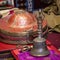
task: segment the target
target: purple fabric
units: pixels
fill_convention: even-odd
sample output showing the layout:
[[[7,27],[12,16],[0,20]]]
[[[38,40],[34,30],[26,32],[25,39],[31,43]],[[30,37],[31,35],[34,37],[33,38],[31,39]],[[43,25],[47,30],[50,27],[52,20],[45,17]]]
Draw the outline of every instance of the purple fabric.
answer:
[[[19,60],[60,60],[60,55],[55,53],[55,51],[51,50],[49,55],[48,56],[40,57],[35,57],[30,55],[29,51],[21,52],[18,56]]]

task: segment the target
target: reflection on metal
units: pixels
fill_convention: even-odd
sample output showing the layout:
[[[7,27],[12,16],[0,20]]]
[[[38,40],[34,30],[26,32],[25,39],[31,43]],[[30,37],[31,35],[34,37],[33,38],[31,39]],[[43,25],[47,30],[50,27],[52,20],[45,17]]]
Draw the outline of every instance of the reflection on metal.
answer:
[[[29,42],[30,39],[30,37],[31,39],[34,32],[34,35],[37,30],[37,21],[35,17],[30,13],[27,13],[29,12],[22,10],[18,10],[20,11],[15,12],[8,16],[7,15],[8,19],[7,18],[3,19],[0,20],[0,39],[2,36],[2,40],[1,38],[0,41],[11,44],[28,44],[28,41],[29,43],[32,41],[32,38],[31,41]],[[3,24],[4,24],[4,25],[3,26]]]

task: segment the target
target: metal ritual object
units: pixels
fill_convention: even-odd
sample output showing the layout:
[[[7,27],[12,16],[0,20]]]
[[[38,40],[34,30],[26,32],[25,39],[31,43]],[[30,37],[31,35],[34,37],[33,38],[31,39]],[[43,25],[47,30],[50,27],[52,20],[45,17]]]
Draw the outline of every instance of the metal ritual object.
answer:
[[[33,16],[35,15],[31,15],[33,14],[26,12],[28,11],[22,10],[20,10],[16,12],[11,14],[11,15],[8,16],[8,18],[2,19],[0,19],[0,41],[5,43],[12,44],[25,44],[32,43],[32,40],[34,39],[31,39],[34,34],[36,33],[37,29],[37,21],[35,17]]]
[[[40,13],[40,16],[38,20],[38,37],[36,37],[33,41],[33,47],[30,52],[31,55],[36,56],[45,56],[49,54],[49,50],[47,48],[46,41],[42,36],[42,10]]]

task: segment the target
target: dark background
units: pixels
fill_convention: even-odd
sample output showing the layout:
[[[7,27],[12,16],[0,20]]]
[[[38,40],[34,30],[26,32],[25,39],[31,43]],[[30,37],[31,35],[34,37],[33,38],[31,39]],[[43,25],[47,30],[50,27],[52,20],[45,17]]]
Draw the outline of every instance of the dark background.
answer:
[[[52,0],[33,0],[33,9],[35,10],[36,9],[45,8],[45,7],[50,5],[51,4],[53,3],[51,2],[54,0],[50,1]],[[24,9],[28,6],[23,5],[25,6],[21,6],[20,4],[23,3],[24,4],[28,1],[26,0],[14,0],[15,6],[16,8],[16,5],[20,5],[17,7],[19,8],[23,8]],[[51,1],[50,3],[49,3],[47,2]],[[17,2],[16,3],[16,1],[17,1]]]

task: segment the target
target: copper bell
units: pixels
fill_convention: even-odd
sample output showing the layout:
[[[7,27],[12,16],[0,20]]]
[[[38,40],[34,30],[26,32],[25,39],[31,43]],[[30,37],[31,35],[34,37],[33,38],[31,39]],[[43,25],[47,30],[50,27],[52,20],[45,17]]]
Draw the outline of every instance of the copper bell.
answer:
[[[12,44],[26,44],[31,43],[32,39],[31,41],[29,40],[31,37],[31,31],[33,36],[33,32],[34,34],[37,30],[37,21],[35,17],[30,13],[24,10],[20,10],[18,11],[13,13],[2,19],[0,19],[0,41],[5,43]]]
[[[46,41],[42,36],[42,19],[43,21],[42,16],[43,16],[41,11],[40,16],[37,20],[38,26],[38,37],[36,37],[33,41],[33,47],[30,52],[31,55],[36,56],[44,56],[49,55],[49,50],[47,48]]]

